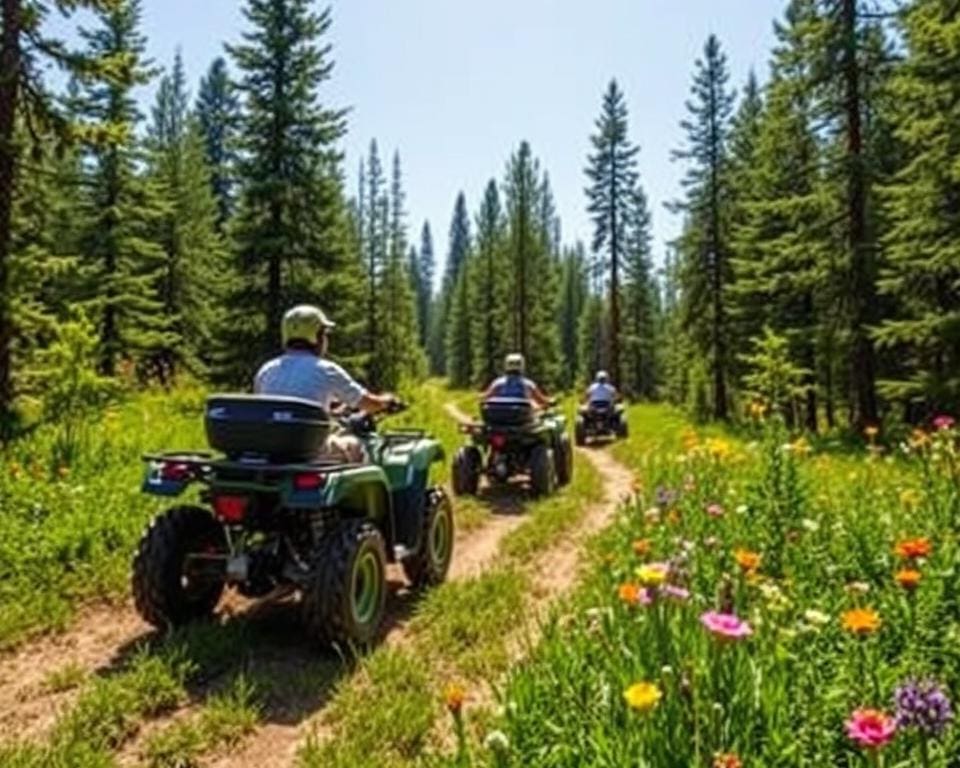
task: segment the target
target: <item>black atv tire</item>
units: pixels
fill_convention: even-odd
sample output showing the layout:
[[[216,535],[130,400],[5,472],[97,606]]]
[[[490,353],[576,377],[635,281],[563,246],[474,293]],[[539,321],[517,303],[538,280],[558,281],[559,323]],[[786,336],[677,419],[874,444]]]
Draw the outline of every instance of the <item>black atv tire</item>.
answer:
[[[421,533],[419,551],[404,558],[401,563],[404,573],[413,588],[423,589],[438,585],[445,580],[452,559],[455,529],[452,505],[445,492],[439,487],[428,489],[424,506],[424,516]]]
[[[626,439],[629,433],[628,424],[627,420],[624,414],[621,414],[617,424],[616,432],[617,436],[621,439]]]
[[[558,437],[555,449],[556,471],[557,486],[562,487],[567,485],[571,482],[573,475],[573,448],[569,438],[565,433]]]
[[[587,440],[586,433],[586,426],[582,416],[578,415],[575,420],[574,428],[575,442],[578,447],[582,447],[586,445]]]
[[[479,451],[475,446],[463,446],[456,451],[452,464],[452,485],[454,494],[460,496],[467,495],[474,496],[478,493],[482,461]]]
[[[314,558],[314,571],[307,586],[303,590],[301,605],[301,618],[309,636],[321,644],[336,646],[345,651],[349,648],[361,650],[369,648],[379,635],[385,611],[387,590],[385,545],[382,534],[370,521],[354,519],[341,521],[322,541]],[[358,577],[366,580],[364,594],[358,595]],[[370,605],[358,605],[358,598],[364,603],[369,599]],[[365,595],[368,589],[374,590],[372,596]],[[369,573],[361,573],[370,567]]]
[[[555,462],[552,450],[546,445],[541,444],[533,448],[530,460],[530,470],[531,486],[535,496],[544,497],[551,495],[556,488],[557,479]]]
[[[204,508],[189,506],[176,506],[155,517],[142,535],[132,564],[132,590],[135,607],[142,618],[158,629],[168,629],[210,616],[218,603],[225,585],[223,580],[199,582],[191,585],[183,573],[184,562],[188,554],[213,550],[226,551],[226,539],[222,525]]]

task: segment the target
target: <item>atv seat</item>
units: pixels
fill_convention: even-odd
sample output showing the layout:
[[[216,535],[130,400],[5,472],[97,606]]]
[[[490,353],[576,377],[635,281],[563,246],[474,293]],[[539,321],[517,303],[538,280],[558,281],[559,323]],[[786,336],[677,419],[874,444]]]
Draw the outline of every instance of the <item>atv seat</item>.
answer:
[[[522,398],[492,398],[485,401],[481,407],[481,413],[484,425],[498,427],[527,427],[536,423],[536,415],[533,405],[529,400]]]
[[[325,409],[312,401],[289,397],[216,394],[207,399],[205,411],[205,429],[210,447],[234,458],[246,455],[258,455],[277,462],[308,462],[316,458],[321,451],[332,428],[330,419]]]

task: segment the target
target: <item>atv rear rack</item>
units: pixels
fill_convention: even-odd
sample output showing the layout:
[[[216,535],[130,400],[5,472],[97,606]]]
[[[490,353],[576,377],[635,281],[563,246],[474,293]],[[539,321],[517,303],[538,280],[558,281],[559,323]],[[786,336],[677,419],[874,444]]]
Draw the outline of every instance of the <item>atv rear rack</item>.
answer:
[[[263,457],[252,457],[247,460],[238,460],[203,452],[165,452],[142,454],[142,461],[183,464],[188,467],[201,469],[212,468],[234,470],[292,472],[312,472],[335,469],[351,469],[364,466],[358,463],[350,463],[319,459],[313,462],[281,463],[274,463]]]

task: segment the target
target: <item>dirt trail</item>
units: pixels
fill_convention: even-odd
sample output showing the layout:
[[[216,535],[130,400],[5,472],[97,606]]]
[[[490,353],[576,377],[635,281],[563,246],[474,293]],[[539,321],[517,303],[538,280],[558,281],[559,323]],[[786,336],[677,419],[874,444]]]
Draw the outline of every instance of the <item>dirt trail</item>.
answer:
[[[232,753],[208,758],[202,764],[219,768],[284,768],[293,764],[295,753],[316,714],[323,709],[345,671],[335,658],[324,659],[298,637],[294,611],[288,603],[271,607],[228,598],[220,611],[252,625],[261,636],[255,647],[242,649],[247,673],[277,683],[265,692],[264,719],[257,732]],[[107,674],[121,666],[135,648],[155,636],[127,601],[116,605],[96,605],[83,609],[66,632],[37,640],[14,653],[0,656],[0,741],[42,736],[76,696],[76,691],[53,692],[45,685],[51,673],[71,664],[91,675]],[[632,474],[601,450],[578,450],[578,456],[592,462],[603,478],[604,499],[587,510],[581,521],[554,546],[531,563],[534,601],[543,609],[576,583],[583,542],[610,522],[620,500],[631,492]],[[482,574],[497,557],[503,537],[523,523],[522,506],[511,493],[487,497],[493,512],[483,525],[457,538],[450,580],[466,580]],[[385,644],[404,643],[407,621],[415,607],[415,600],[391,569],[392,589]],[[173,718],[180,718],[204,702],[205,690],[192,691],[191,702]],[[136,762],[138,738],[120,754],[125,765]],[[470,418],[451,403],[444,408],[452,418],[465,423]],[[144,732],[152,732],[163,723],[149,724]],[[284,681],[294,681],[297,692],[291,692]],[[309,668],[309,685],[304,685],[303,671]]]

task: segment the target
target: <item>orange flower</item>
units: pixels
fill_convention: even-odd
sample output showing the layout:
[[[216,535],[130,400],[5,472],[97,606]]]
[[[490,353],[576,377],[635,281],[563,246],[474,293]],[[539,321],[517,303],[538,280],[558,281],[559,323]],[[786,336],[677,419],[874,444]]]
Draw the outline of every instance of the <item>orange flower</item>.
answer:
[[[932,546],[928,538],[922,537],[908,539],[897,542],[894,548],[895,554],[902,558],[911,560],[919,558],[928,557],[932,551]]]
[[[879,628],[882,622],[878,614],[874,611],[870,609],[853,609],[843,613],[841,617],[842,626],[846,630],[858,635],[866,635],[871,634]]]
[[[712,768],[742,768],[742,762],[738,756],[734,753],[715,753],[713,760]]]
[[[640,586],[634,583],[623,583],[618,588],[618,596],[620,600],[631,605],[638,603],[640,598]]]
[[[733,551],[734,557],[739,566],[745,571],[754,571],[759,567],[762,557],[759,553],[740,548]]]
[[[462,709],[466,697],[466,693],[462,686],[456,683],[451,683],[446,688],[444,694],[445,705],[450,713],[454,715],[459,715]]]
[[[650,553],[651,545],[649,539],[637,539],[632,542],[633,552],[638,556],[644,556]]]
[[[680,515],[678,511],[673,508],[667,515],[666,520],[669,524],[674,526],[680,523]]]
[[[894,577],[900,587],[908,591],[912,591],[917,588],[922,578],[921,572],[913,569],[902,569],[897,571]]]

